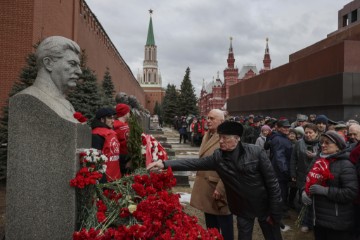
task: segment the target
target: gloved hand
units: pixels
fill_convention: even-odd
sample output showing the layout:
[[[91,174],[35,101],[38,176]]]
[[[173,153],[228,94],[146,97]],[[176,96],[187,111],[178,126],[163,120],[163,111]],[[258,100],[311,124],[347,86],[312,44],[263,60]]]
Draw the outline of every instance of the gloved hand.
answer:
[[[329,189],[330,188],[326,187],[316,184],[312,185],[309,189],[309,190],[311,194],[315,194],[327,196],[328,195],[328,191]]]
[[[311,205],[312,203],[312,199],[307,195],[305,191],[303,191],[302,194],[302,202],[306,205]]]

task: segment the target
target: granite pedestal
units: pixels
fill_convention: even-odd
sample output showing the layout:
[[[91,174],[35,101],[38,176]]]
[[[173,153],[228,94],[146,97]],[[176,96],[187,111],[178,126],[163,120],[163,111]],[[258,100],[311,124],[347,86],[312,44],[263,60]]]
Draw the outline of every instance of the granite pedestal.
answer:
[[[72,235],[75,229],[76,219],[76,200],[75,189],[69,186],[69,182],[75,175],[79,167],[78,157],[76,153],[78,148],[89,148],[91,144],[91,132],[89,127],[73,121],[66,120],[58,115],[54,110],[34,96],[20,94],[10,98],[9,119],[9,133],[6,208],[6,240],[63,240],[72,239]]]

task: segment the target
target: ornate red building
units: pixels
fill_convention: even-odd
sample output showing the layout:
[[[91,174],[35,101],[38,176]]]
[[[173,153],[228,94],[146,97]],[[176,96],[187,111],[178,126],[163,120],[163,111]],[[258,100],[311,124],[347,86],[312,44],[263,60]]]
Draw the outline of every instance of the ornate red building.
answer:
[[[259,73],[255,65],[249,64],[243,65],[243,66],[239,73],[238,67],[235,67],[235,61],[232,44],[232,37],[230,37],[230,44],[228,56],[227,61],[227,66],[224,71],[224,82],[222,82],[219,76],[219,71],[217,75],[217,78],[208,84],[207,85],[203,79],[203,85],[200,93],[200,97],[198,102],[199,110],[201,116],[206,116],[208,112],[212,109],[226,109],[226,102],[229,97],[229,87],[243,80],[251,78],[259,74],[261,74],[271,69],[271,61],[268,43],[268,39],[266,39],[266,44],[264,57],[263,62],[264,66]]]

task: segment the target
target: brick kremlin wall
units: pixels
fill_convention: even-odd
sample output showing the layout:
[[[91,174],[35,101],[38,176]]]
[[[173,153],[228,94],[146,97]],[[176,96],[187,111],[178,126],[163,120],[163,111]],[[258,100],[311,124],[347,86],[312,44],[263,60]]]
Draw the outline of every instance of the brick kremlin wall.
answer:
[[[141,104],[145,107],[145,95],[143,90],[140,86],[126,63],[95,16],[83,0],[19,0],[15,1],[11,0],[2,0],[0,4],[0,22],[1,30],[0,35],[0,47],[2,55],[0,66],[0,78],[1,82],[0,95],[0,106],[4,105],[14,81],[18,78],[19,73],[21,69],[25,64],[24,58],[32,51],[32,45],[48,36],[57,35],[63,36],[72,39],[78,43],[82,49],[85,49],[87,56],[87,65],[94,70],[98,78],[99,84],[102,80],[106,67],[109,67],[112,78],[117,92],[121,91],[131,95],[135,95]]]

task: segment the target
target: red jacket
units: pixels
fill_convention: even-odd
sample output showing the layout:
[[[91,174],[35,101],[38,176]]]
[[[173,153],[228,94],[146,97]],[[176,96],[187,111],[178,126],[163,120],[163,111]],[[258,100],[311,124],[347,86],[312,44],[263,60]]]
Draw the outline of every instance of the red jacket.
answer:
[[[98,127],[92,130],[92,134],[96,134],[101,136],[104,137],[105,141],[102,150],[102,154],[103,154],[109,159],[106,163],[107,166],[106,173],[107,180],[110,182],[118,179],[122,177],[121,176],[119,161],[120,148],[120,144],[114,131],[110,129]]]
[[[127,143],[130,131],[128,124],[129,123],[118,121],[120,120],[115,120],[114,123],[114,130],[116,133],[118,140],[120,143],[120,154],[128,154]]]

